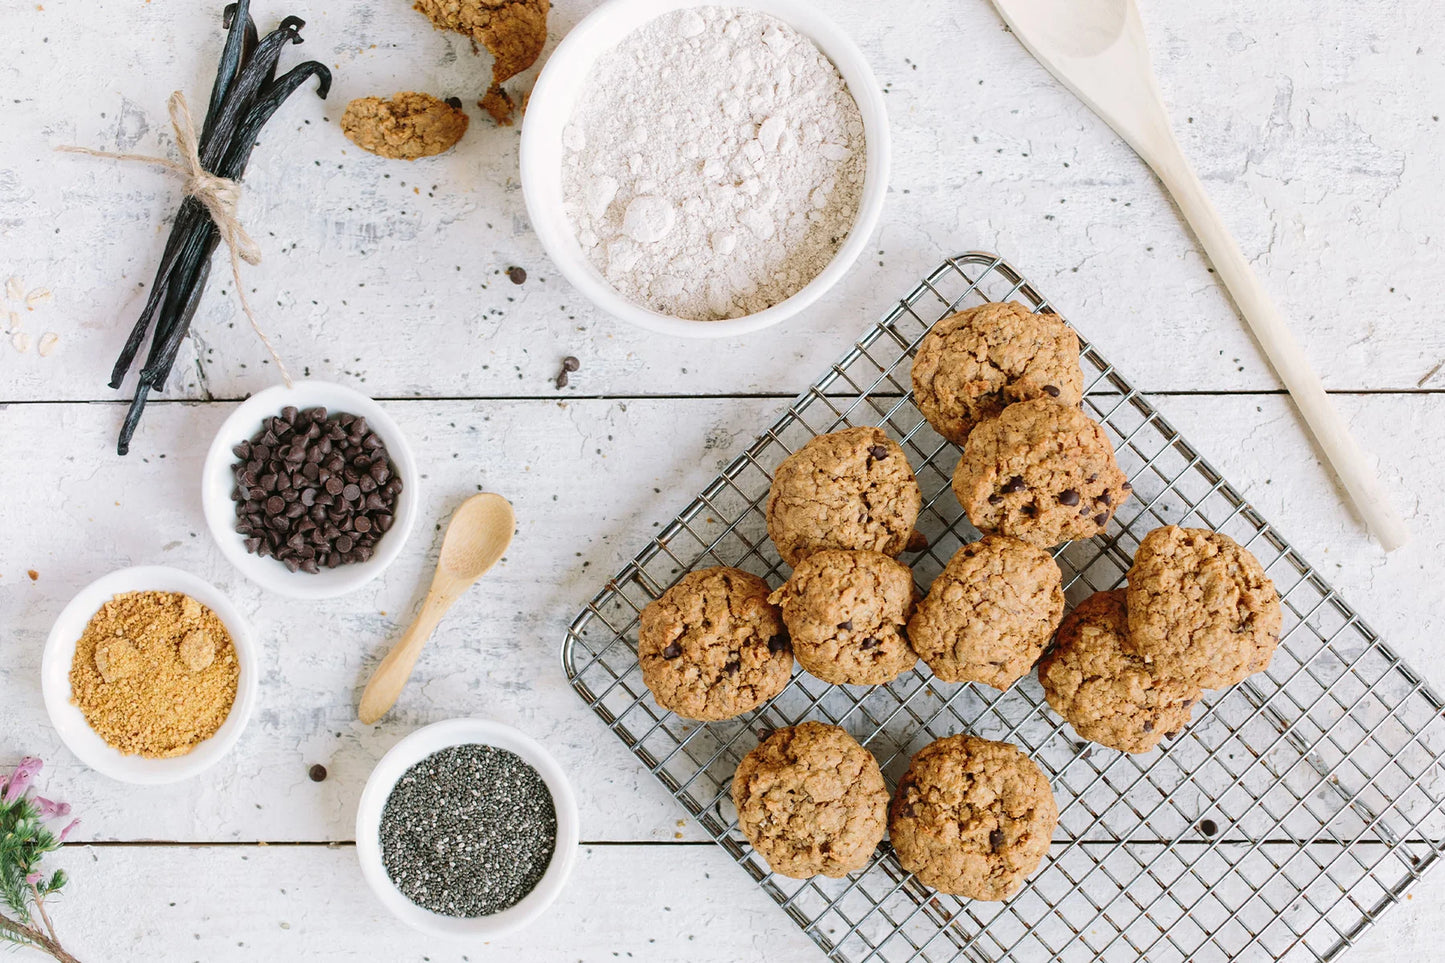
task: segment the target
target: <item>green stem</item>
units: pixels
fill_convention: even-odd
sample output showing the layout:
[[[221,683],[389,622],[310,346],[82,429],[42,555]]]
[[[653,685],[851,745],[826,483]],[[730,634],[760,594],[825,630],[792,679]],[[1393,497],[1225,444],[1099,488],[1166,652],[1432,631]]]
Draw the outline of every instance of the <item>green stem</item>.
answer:
[[[20,940],[25,941],[44,951],[60,963],[80,963],[77,959],[70,954],[55,940],[38,930],[23,925],[0,915],[0,930]]]

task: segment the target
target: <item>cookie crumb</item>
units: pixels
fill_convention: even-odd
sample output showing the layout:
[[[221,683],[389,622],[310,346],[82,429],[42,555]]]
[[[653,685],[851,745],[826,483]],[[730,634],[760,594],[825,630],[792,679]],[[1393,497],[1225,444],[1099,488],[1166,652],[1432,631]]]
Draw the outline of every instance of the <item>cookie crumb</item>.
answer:
[[[478,106],[488,113],[498,126],[508,127],[513,125],[513,115],[515,108],[515,104],[510,95],[499,85],[493,84],[478,102]]]

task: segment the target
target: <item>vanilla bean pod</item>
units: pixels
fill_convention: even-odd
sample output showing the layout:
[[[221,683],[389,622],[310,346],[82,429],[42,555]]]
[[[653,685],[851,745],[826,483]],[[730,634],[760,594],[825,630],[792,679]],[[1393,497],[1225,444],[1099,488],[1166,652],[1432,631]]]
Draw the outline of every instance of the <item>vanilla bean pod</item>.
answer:
[[[279,59],[286,45],[302,43],[303,19],[286,16],[273,32],[259,39],[247,0],[240,0],[225,7],[223,22],[228,30],[197,148],[202,168],[227,180],[240,180],[265,123],[294,91],[312,77],[318,77],[317,94],[324,99],[330,91],[331,74],[321,63],[305,62],[277,78]],[[179,208],[149,295],[112,371],[111,387],[118,387],[133,364],[148,329],[152,340],[116,447],[119,454],[125,455],[151,391],[163,388],[192,321],[209,276],[212,257],[222,238],[208,211],[196,198],[187,196]]]

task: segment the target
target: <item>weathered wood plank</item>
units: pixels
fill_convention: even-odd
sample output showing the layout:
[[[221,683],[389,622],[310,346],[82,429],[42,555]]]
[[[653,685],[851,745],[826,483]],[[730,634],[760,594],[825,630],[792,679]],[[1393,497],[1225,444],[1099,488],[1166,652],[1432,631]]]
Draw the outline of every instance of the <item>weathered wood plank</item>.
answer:
[[[549,395],[560,357],[577,354],[583,366],[567,391],[582,394],[796,392],[945,254],[985,247],[1012,257],[1141,387],[1260,390],[1276,384],[1166,197],[1141,162],[1025,54],[987,4],[918,0],[901,23],[882,23],[869,0],[833,0],[828,10],[861,44],[889,95],[895,146],[893,185],[875,249],[829,298],[782,329],[727,345],[657,338],[598,315],[550,267],[528,226],[517,175],[518,132],[479,120],[456,153],[407,166],[363,155],[341,137],[335,122],[349,98],[416,87],[473,100],[489,63],[400,3],[370,0],[344,5],[290,4],[309,20],[303,49],[336,67],[336,90],[325,104],[303,93],[284,108],[253,160],[242,213],[266,251],[266,263],[246,273],[251,297],[293,368],[356,381],[377,397]],[[1444,387],[1445,342],[1425,307],[1445,295],[1437,229],[1445,209],[1433,176],[1445,154],[1433,93],[1445,84],[1445,65],[1418,44],[1445,31],[1445,8],[1394,0],[1322,15],[1312,0],[1284,0],[1271,6],[1146,10],[1163,84],[1186,149],[1332,388]],[[158,257],[177,186],[160,172],[49,153],[59,143],[161,153],[170,139],[163,104],[171,85],[203,91],[221,33],[215,7],[61,1],[9,15],[4,150],[0,160],[0,275],[54,290],[55,301],[21,313],[28,331],[60,333],[61,350],[48,360],[0,349],[0,400],[109,399],[108,372]],[[240,397],[276,379],[218,274],[176,370],[178,397]],[[592,5],[569,0],[551,14],[557,37]],[[517,288],[502,273],[515,263],[531,277]]]

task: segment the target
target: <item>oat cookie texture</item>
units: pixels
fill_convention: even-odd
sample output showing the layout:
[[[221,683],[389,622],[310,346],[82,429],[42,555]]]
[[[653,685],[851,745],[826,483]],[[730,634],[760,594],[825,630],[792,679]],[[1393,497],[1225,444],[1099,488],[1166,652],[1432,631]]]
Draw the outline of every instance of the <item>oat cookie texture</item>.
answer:
[[[915,649],[940,679],[949,682],[976,681],[1004,691],[1035,665],[1063,615],[1062,572],[1047,551],[1012,537],[992,535],[960,547],[936,579],[910,621],[907,631]]]
[[[926,885],[943,892],[981,900],[1004,900],[1016,894],[1047,853],[1059,813],[1047,779],[1041,769],[1014,745],[965,735],[953,735],[934,741],[916,754],[897,788],[888,812],[891,841],[902,866]]]
[[[1166,526],[1152,530],[1139,545],[1128,578],[1127,600],[1130,644],[1134,651],[1152,663],[1168,663],[1178,675],[1205,689],[1228,687],[1268,667],[1278,642],[1283,620],[1279,595],[1255,556],[1228,536],[1205,529]]]
[[[341,118],[341,128],[345,136],[358,146],[370,152],[386,158],[411,160],[443,153],[455,146],[468,129],[469,119],[463,111],[429,94],[402,91],[389,100],[373,97],[358,98],[349,103]]]
[[[808,555],[825,548],[871,550],[895,557],[905,550],[922,505],[921,491],[903,449],[879,428],[859,426],[815,437],[783,461],[775,471],[766,510],[768,532],[784,561],[795,566]]]
[[[732,795],[741,831],[774,872],[797,879],[820,874],[837,878],[866,866],[885,832],[888,795],[880,769],[872,754],[840,727],[807,721],[797,726],[776,730],[742,760],[733,779]]]
[[[1174,674],[1166,663],[1149,664],[1129,650],[1125,590],[1098,592],[1081,602],[1062,622],[1053,646],[1038,665],[1038,677],[1051,707],[1085,739],[1125,752],[1140,753],[1153,749],[1164,737],[1174,735],[1189,722],[1191,711],[1201,694],[1199,687]]]
[[[642,610],[637,649],[644,681],[660,705],[686,718],[707,721],[726,720],[759,706],[783,690],[791,676],[793,656],[779,610],[768,602],[769,587],[761,578],[735,568],[717,567],[691,572]]]

